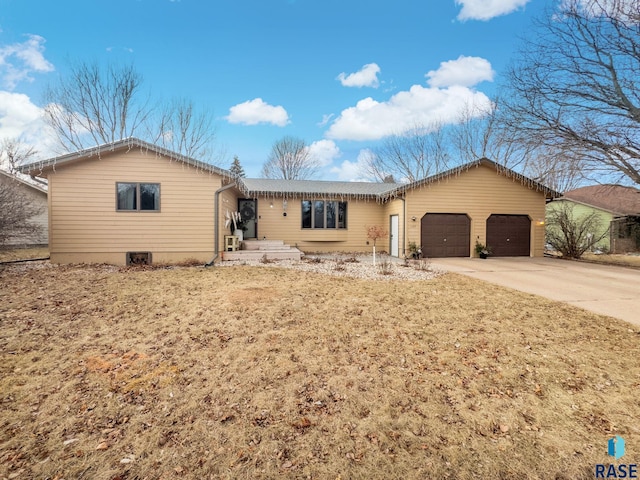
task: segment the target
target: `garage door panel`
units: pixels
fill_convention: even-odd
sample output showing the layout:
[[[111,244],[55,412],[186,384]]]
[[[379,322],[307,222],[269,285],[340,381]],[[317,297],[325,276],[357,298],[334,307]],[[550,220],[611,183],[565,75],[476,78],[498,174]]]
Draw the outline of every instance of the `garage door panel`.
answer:
[[[470,250],[470,218],[465,214],[456,214],[426,213],[421,220],[421,238],[422,250],[424,255],[431,258],[454,257],[468,257]]]
[[[530,256],[530,243],[531,221],[527,215],[513,215],[493,214],[487,219],[486,226],[486,232],[487,244],[490,248],[494,256]]]

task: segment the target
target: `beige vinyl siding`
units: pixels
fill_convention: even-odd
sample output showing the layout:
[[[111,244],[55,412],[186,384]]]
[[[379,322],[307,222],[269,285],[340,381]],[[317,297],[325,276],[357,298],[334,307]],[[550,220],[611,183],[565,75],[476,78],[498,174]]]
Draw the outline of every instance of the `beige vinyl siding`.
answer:
[[[133,150],[123,153],[117,153],[62,166],[48,175],[51,209],[50,249],[52,262],[103,262],[121,264],[126,262],[126,252],[152,252],[154,263],[179,261],[190,258],[208,262],[213,255],[214,247],[213,243],[214,193],[221,185],[221,177],[160,156],[154,153]],[[160,183],[160,211],[116,211],[116,182],[149,183]]]
[[[427,213],[466,213],[471,219],[470,257],[472,256],[476,239],[486,244],[486,220],[492,214],[507,214],[528,215],[531,221],[531,256],[543,256],[544,240],[545,194],[523,184],[518,180],[513,180],[499,173],[489,166],[481,165],[442,180],[407,192],[407,241],[421,243],[421,219]],[[418,219],[414,222],[410,219],[414,216]]]
[[[282,197],[258,198],[257,212],[258,216],[258,238],[264,238],[276,240],[282,240],[287,244],[297,247],[306,253],[343,251],[348,252],[362,252],[371,249],[367,244],[366,227],[373,224],[388,225],[388,219],[384,214],[384,207],[374,200],[359,200],[346,197],[309,198],[305,197],[288,198],[286,212],[288,216],[283,216],[284,211]],[[317,200],[329,201],[347,201],[347,229],[302,229],[302,200]]]
[[[226,227],[226,212],[230,214],[238,209],[238,192],[234,187],[223,191],[219,196],[219,239],[220,243],[219,248],[220,252],[224,250],[224,236],[232,234],[231,227],[232,229],[232,223]],[[213,225],[212,221],[211,225]]]

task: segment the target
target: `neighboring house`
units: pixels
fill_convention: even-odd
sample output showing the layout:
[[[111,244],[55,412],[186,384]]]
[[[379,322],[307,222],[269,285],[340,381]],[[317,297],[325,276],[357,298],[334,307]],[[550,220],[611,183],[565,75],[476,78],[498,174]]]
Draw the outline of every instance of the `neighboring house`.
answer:
[[[598,237],[606,234],[604,238],[595,245],[594,249],[599,249],[613,253],[623,253],[631,251],[637,251],[640,247],[640,190],[631,187],[616,185],[594,185],[580,188],[566,192],[562,198],[557,199],[548,205],[547,209],[556,209],[565,203],[572,205],[574,214],[577,217],[594,213],[599,217],[601,228],[595,232],[589,232]]]
[[[51,159],[23,167],[23,172],[48,178],[51,216],[50,253],[53,262],[99,262],[123,264],[133,260],[132,255],[149,253],[154,262],[175,262],[191,259],[206,262],[218,259],[224,248],[224,236],[231,233],[225,222],[228,212],[239,211],[245,224],[245,239],[281,240],[306,252],[370,252],[371,248],[366,233],[366,226],[381,225],[390,230],[389,238],[378,242],[378,249],[403,257],[411,241],[422,246],[423,253],[428,257],[472,256],[476,240],[489,245],[497,256],[543,256],[545,202],[559,194],[519,174],[484,158],[408,185],[358,182],[299,181],[242,178],[234,180],[228,171],[188,158],[136,139],[126,140]]]
[[[32,235],[20,235],[11,237],[6,243],[6,246],[34,246],[47,245],[48,241],[48,221],[47,190],[41,187],[23,180],[7,172],[0,170],[0,184],[4,186],[10,186],[18,190],[30,205],[40,212],[29,219],[30,223],[40,226],[39,233]]]

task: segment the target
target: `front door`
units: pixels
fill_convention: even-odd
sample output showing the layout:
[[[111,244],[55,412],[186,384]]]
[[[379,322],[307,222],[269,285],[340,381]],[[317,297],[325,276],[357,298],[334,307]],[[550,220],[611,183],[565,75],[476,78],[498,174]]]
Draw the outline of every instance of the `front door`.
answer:
[[[257,238],[257,221],[256,223],[257,216],[256,211],[257,209],[256,200],[252,199],[238,199],[238,208],[245,230],[243,236],[244,239],[251,238]]]
[[[390,215],[390,255],[395,257],[399,257],[399,219],[398,215]]]

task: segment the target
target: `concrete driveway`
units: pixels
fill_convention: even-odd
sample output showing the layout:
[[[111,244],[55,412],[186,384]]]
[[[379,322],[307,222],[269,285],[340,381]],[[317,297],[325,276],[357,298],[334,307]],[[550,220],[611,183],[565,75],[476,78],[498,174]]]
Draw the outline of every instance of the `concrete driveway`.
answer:
[[[432,259],[432,265],[439,269],[462,274],[521,291],[568,303],[593,312],[618,318],[640,326],[640,270],[621,267],[566,261],[551,258],[503,257],[483,260],[476,258],[458,258]]]

